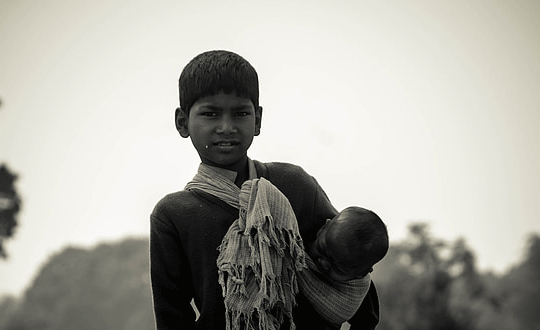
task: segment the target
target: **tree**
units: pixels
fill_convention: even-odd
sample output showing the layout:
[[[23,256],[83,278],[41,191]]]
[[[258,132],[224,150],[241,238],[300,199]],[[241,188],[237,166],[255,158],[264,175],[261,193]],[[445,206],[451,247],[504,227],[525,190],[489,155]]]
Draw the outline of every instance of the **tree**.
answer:
[[[148,249],[149,243],[148,239],[137,239],[133,238],[114,243],[103,243],[92,249],[69,247],[50,258],[39,271],[33,282],[25,292],[17,308],[6,309],[11,312],[5,321],[0,322],[0,330],[45,330],[62,329],[95,330],[99,329],[132,330],[154,329],[154,323],[150,285]]]
[[[511,269],[503,278],[501,282],[503,301],[505,307],[509,313],[514,319],[519,320],[520,326],[513,329],[528,329],[540,330],[540,313],[538,313],[538,307],[540,303],[540,283],[538,280],[540,272],[540,235],[536,234],[531,234],[527,242],[528,247],[522,262]]]
[[[21,206],[21,201],[15,188],[15,183],[17,176],[8,169],[6,165],[2,164],[0,167],[0,258],[7,258],[7,254],[4,247],[4,241],[13,236],[15,228],[17,224],[17,215]]]
[[[409,236],[404,242],[393,244],[387,256],[375,267],[376,271],[373,277],[379,291],[381,304],[381,320],[380,329],[391,330],[395,329],[436,330],[460,330],[475,329],[479,317],[468,307],[483,296],[483,286],[475,266],[475,257],[462,238],[450,243],[432,237],[426,224],[416,223],[409,226]]]

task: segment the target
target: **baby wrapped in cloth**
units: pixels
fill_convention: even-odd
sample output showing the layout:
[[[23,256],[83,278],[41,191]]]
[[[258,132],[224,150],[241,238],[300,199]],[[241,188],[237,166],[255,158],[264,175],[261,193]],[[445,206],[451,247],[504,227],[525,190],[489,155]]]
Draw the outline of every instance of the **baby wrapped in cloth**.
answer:
[[[299,287],[318,313],[331,324],[338,326],[352,317],[360,305],[368,290],[370,282],[369,276],[346,282],[331,282],[321,274],[305,252],[294,212],[287,198],[270,182],[263,178],[256,179],[255,169],[250,159],[250,178],[254,178],[243,183],[241,190],[232,181],[210,166],[201,163],[196,177],[187,185],[185,189],[200,189],[219,198],[230,205],[239,209],[239,217],[230,227],[219,248],[220,253],[217,262],[219,282],[222,287],[226,314],[227,330],[245,329],[278,330],[285,317],[290,320],[292,330],[294,328],[292,310]]]

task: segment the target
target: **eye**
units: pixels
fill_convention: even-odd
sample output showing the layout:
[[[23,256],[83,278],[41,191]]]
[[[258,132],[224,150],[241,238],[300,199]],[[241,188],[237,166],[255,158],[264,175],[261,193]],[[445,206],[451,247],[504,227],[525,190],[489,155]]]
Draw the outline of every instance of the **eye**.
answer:
[[[217,112],[213,111],[205,111],[201,113],[202,116],[207,117],[216,117],[218,115]]]
[[[246,111],[237,111],[236,113],[235,111],[235,116],[238,117],[244,117],[250,115],[250,112]]]

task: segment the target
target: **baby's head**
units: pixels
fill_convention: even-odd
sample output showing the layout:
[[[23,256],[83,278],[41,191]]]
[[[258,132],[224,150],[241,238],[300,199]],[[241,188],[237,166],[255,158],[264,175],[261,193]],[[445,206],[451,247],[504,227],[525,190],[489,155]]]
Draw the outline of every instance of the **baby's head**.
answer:
[[[212,50],[200,54],[193,58],[184,68],[179,78],[179,92],[180,108],[184,110],[188,116],[191,107],[196,101],[206,96],[216,95],[222,91],[227,94],[234,93],[238,96],[250,99],[255,109],[259,108],[259,89],[258,76],[256,71],[250,63],[238,54],[229,51],[221,50]]]
[[[389,245],[388,235],[386,226],[374,212],[358,207],[348,207],[324,225],[319,231],[316,239],[311,250],[311,255],[321,271],[334,280],[339,281],[344,281],[356,278],[362,278],[372,271],[372,267],[386,255]]]

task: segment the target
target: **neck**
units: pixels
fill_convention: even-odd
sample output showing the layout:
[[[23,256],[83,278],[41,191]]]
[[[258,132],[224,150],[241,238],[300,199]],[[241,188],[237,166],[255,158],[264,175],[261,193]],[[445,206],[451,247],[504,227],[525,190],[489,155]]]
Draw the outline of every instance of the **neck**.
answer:
[[[237,171],[237,175],[234,183],[235,183],[236,186],[241,187],[244,182],[249,178],[249,171],[247,159],[246,160],[243,166],[238,170]]]

